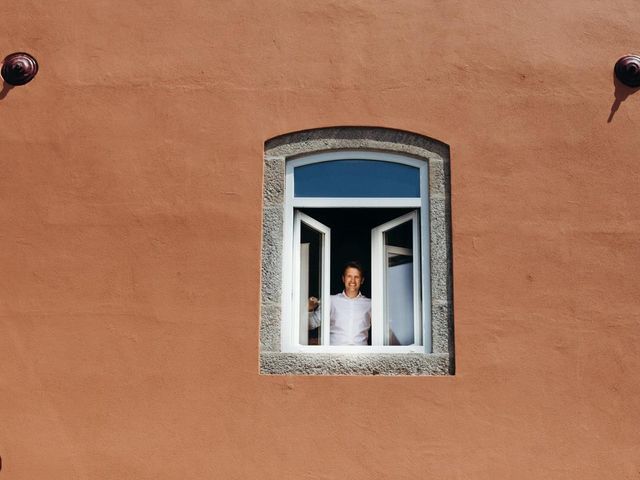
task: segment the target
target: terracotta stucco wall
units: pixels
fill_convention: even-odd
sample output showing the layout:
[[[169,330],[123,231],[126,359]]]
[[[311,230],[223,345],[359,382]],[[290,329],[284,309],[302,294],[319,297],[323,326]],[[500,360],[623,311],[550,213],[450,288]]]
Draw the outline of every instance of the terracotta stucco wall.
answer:
[[[32,84],[7,91],[0,103],[0,428],[1,479],[175,479],[250,478],[633,479],[640,470],[640,354],[638,169],[640,93],[626,97],[608,124],[615,93],[612,70],[617,57],[640,48],[636,30],[640,15],[636,1],[499,2],[413,1],[390,2],[210,1],[26,1],[1,5],[0,57],[19,49],[35,54],[42,70]],[[257,374],[262,154],[264,140],[289,131],[336,125],[370,125],[403,129],[434,137],[451,146],[457,376],[433,378],[262,377]]]

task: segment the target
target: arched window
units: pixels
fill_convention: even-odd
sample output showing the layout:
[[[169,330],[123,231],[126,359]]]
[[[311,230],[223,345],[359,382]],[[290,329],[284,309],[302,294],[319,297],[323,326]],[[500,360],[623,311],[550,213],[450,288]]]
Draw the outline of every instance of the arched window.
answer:
[[[284,254],[284,291],[293,293],[283,295],[283,350],[291,352],[431,352],[429,274],[423,278],[421,272],[430,272],[429,255],[423,255],[422,251],[428,252],[429,211],[428,206],[428,161],[402,155],[364,150],[341,150],[303,156],[286,162]],[[370,330],[367,335],[367,345],[336,345],[330,334],[330,308],[320,308],[320,327],[309,329],[308,297],[312,296],[319,299],[321,307],[330,301],[330,293],[340,293],[341,266],[350,260],[356,260],[364,266],[365,283],[362,288],[371,299]]]
[[[448,150],[445,145],[415,134],[386,129],[338,128],[302,132],[276,138],[266,143],[264,199],[261,342],[261,372],[266,373],[334,374],[449,374],[453,372],[453,343],[450,230],[448,195]],[[342,266],[352,259],[362,264],[364,282],[360,287],[363,309],[359,316],[341,320],[337,304],[345,311],[355,306],[338,298],[343,287]],[[318,299],[319,307],[310,311],[309,297]]]

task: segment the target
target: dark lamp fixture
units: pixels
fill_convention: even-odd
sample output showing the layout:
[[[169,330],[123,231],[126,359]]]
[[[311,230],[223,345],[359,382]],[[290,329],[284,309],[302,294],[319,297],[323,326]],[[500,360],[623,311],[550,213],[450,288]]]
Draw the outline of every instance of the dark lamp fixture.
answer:
[[[620,58],[616,63],[614,69],[615,74],[618,80],[625,85],[631,87],[636,87],[640,86],[640,56],[636,55],[627,55]]]
[[[17,52],[6,56],[2,63],[2,67],[0,72],[5,82],[11,85],[16,86],[23,85],[29,82],[34,78],[38,71],[38,63],[34,57],[24,52]]]

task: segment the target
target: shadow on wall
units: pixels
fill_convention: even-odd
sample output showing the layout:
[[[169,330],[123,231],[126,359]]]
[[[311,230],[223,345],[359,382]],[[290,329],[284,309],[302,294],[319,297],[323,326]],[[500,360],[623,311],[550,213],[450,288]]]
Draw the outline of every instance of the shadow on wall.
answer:
[[[623,102],[632,94],[639,90],[640,90],[640,87],[630,87],[620,82],[616,76],[615,72],[613,72],[614,94],[614,101],[612,105],[609,117],[606,123],[611,123],[622,102]]]
[[[1,89],[0,92],[0,100],[3,100],[8,94],[11,89],[15,88],[15,86],[7,83],[8,82],[3,81],[2,91]]]

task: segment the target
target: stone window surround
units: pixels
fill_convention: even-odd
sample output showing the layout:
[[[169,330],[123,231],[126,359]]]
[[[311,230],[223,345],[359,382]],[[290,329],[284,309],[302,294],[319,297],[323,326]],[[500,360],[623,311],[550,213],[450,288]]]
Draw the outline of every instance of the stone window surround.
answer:
[[[368,127],[338,127],[309,130],[282,135],[265,142],[264,167],[260,334],[260,373],[279,375],[453,375],[455,371],[454,348],[450,203],[449,150],[447,145],[424,136],[400,130]],[[281,334],[282,256],[286,161],[303,155],[328,151],[357,149],[402,154],[427,161],[429,166],[430,237],[432,314],[432,353],[282,353],[281,348]]]

